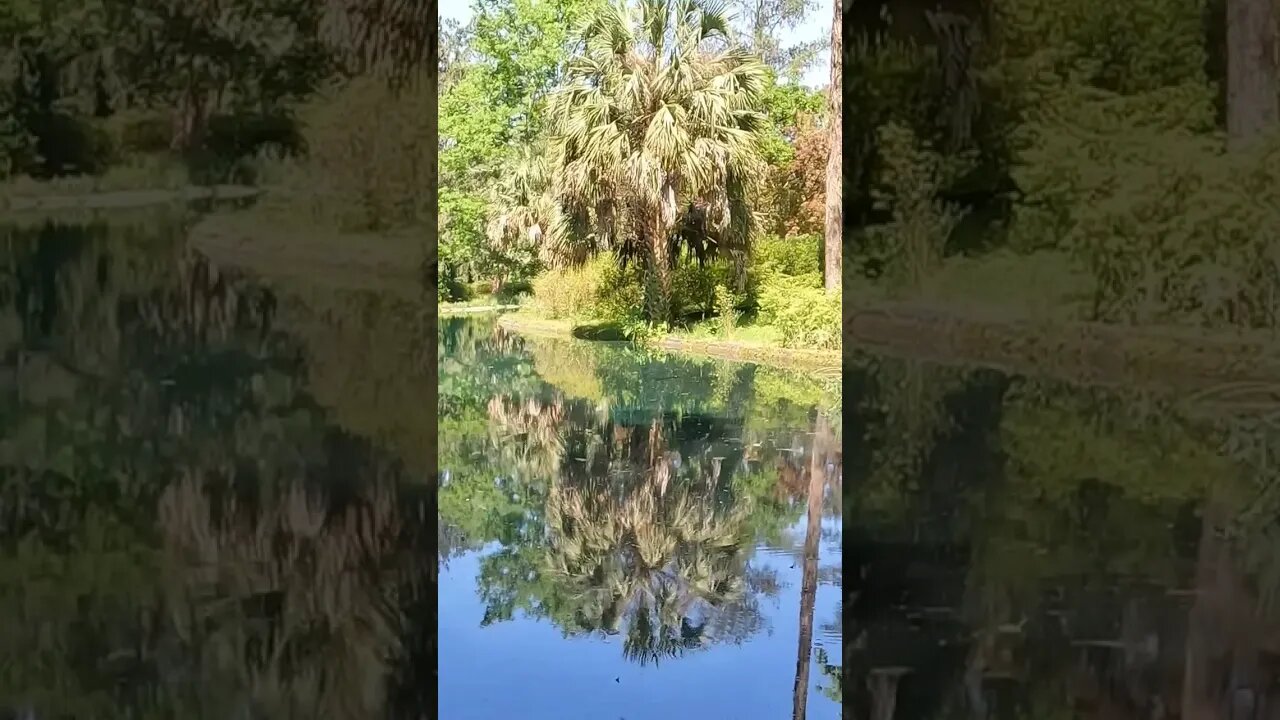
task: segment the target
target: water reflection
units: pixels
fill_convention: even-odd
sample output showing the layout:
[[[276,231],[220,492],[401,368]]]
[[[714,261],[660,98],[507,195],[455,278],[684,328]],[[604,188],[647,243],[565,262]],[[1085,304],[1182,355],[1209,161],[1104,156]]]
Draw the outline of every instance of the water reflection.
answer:
[[[468,318],[441,322],[441,525],[453,548],[441,561],[476,569],[441,575],[441,714],[448,717],[498,717],[519,706],[521,717],[647,717],[678,716],[835,718],[839,695],[810,679],[816,606],[827,616],[838,613],[840,451],[836,388],[752,366],[720,365],[649,356],[629,347],[516,337],[497,328],[492,319]],[[543,685],[506,679],[503,692],[471,673],[473,653],[493,647],[487,661],[520,664],[522,658],[554,654],[558,665]],[[506,645],[490,646],[505,624],[516,631]],[[838,624],[823,635],[822,646],[840,645]],[[818,604],[820,568],[833,592]],[[824,652],[838,676],[839,651]],[[560,637],[539,635],[537,627],[555,627]]]
[[[1097,390],[1071,384],[894,360],[859,358],[847,371],[850,456],[865,459],[855,471],[860,487],[846,497],[855,575],[846,596],[855,626],[848,648],[846,712],[865,718],[1280,718],[1280,620],[1274,600],[1280,584],[1280,501],[1276,482],[1279,387],[1263,384],[1211,387],[1191,394],[1139,390]]]
[[[382,398],[403,396],[418,383],[433,383],[434,366],[406,361],[390,374],[345,337],[342,318],[355,313],[373,326],[398,328],[383,337],[385,355],[407,357],[425,340],[404,319],[417,311],[365,296],[310,298],[276,291],[220,269],[183,246],[190,216],[167,212],[112,214],[111,221],[69,226],[49,222],[3,226],[0,256],[0,714],[34,718],[189,717],[435,717],[434,694],[422,679],[435,661],[433,600],[435,564],[429,559],[434,490],[405,437],[363,421],[360,404],[373,386]]]

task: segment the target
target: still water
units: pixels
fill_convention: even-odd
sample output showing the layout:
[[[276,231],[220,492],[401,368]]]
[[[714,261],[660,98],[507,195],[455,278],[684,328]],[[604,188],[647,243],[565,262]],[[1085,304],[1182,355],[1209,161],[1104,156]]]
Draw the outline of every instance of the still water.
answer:
[[[855,357],[845,368],[845,453],[854,482],[846,494],[849,633],[845,713],[873,720],[951,718],[1045,719],[1072,718],[1225,720],[1280,718],[1280,382],[1207,384],[1199,388],[1146,388],[1135,382],[1107,388],[906,361]]]
[[[645,353],[629,346],[521,336],[504,331],[492,317],[441,320],[440,331],[440,717],[455,720],[514,718],[631,720],[692,718],[840,718],[841,632],[841,465],[838,379],[821,381],[750,365],[701,362]]]
[[[432,396],[435,375],[418,300],[367,293],[264,286],[208,262],[185,245],[194,216],[178,210],[118,213],[87,224],[9,223],[0,228],[0,718],[65,718],[435,718],[433,441],[434,413],[418,399]]]

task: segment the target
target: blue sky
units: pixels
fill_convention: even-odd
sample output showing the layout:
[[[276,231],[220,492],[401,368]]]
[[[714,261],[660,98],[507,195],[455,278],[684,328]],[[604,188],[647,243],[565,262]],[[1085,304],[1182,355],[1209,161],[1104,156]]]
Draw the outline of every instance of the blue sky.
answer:
[[[830,20],[833,9],[829,0],[817,0],[802,23],[794,29],[783,31],[782,46],[787,46],[806,41],[829,38],[830,28]],[[440,14],[442,18],[455,19],[465,23],[472,15],[471,0],[439,0]],[[804,84],[814,88],[826,86],[829,78],[829,51],[824,51],[817,62],[806,74],[803,79]]]

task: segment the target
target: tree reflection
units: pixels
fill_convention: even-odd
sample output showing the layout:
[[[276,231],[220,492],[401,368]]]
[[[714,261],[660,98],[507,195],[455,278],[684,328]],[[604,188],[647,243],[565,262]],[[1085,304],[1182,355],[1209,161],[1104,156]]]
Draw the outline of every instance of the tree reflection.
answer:
[[[759,603],[782,589],[775,571],[753,561],[754,543],[795,523],[807,508],[793,499],[808,497],[808,469],[803,487],[794,487],[795,460],[807,463],[817,442],[824,443],[823,460],[813,460],[820,482],[839,483],[838,430],[820,427],[818,435],[795,433],[792,405],[806,408],[801,427],[814,423],[811,398],[787,396],[786,385],[751,369],[709,372],[699,365],[620,348],[592,348],[543,340],[514,341],[500,334],[502,346],[482,332],[466,331],[479,347],[460,351],[488,365],[520,363],[510,355],[529,358],[544,384],[493,389],[488,397],[456,391],[442,408],[442,467],[448,479],[441,487],[442,524],[472,528],[472,546],[496,540],[500,545],[480,558],[479,595],[486,606],[484,624],[512,620],[517,614],[552,621],[564,634],[616,638],[626,658],[643,666],[723,643],[740,643],[769,627]],[[482,407],[486,423],[461,422]],[[820,515],[827,496],[820,490],[815,497]],[[445,322],[443,333],[465,343]]]
[[[1269,717],[1280,700],[1275,690],[1280,624],[1269,609],[1268,594],[1276,576],[1277,501],[1273,426],[1264,418],[1276,405],[1274,385],[1243,392],[1239,384],[1185,398],[1151,391],[1099,389],[977,371],[937,370],[934,423],[899,424],[916,438],[900,440],[890,421],[911,416],[910,407],[886,412],[884,404],[916,404],[921,395],[889,393],[874,361],[853,382],[865,390],[854,407],[873,464],[903,448],[919,451],[920,462],[905,468],[891,463],[865,472],[880,483],[853,498],[855,582],[846,592],[855,626],[843,696],[851,711],[861,717],[1155,717],[1210,718]]]
[[[305,363],[322,353],[278,316],[273,293],[181,249],[181,228],[151,219],[147,224],[74,227],[9,228],[1,276],[22,278],[20,292],[0,295],[0,324],[20,331],[0,338],[0,377],[18,374],[18,392],[0,386],[0,608],[0,705],[28,709],[42,717],[367,717],[392,710],[395,716],[423,716],[429,699],[414,695],[427,662],[434,663],[434,620],[422,603],[435,594],[428,532],[434,510],[429,486],[386,454],[387,436],[357,437],[336,424],[316,400]]]

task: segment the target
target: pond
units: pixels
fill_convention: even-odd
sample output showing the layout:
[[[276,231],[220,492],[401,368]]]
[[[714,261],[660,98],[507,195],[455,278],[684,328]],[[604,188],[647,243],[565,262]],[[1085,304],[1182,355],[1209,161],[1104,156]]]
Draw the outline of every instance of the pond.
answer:
[[[0,241],[0,718],[435,718],[435,632],[434,411],[420,399],[434,397],[435,373],[421,302],[383,294],[264,286],[208,261],[186,245],[194,214],[171,209],[121,212],[79,224],[5,221]]]
[[[1280,391],[1276,383],[1232,384],[1191,392],[1127,383],[1111,387],[851,353],[840,384],[752,365],[701,361],[614,345],[511,334],[488,315],[424,323],[435,299],[309,283],[263,283],[207,260],[188,245],[192,212],[120,212],[86,223],[2,222],[0,227],[0,718],[734,718],[837,718],[843,712],[862,718],[1273,718],[1280,704]]]
[[[846,495],[846,557],[853,580],[846,588],[851,633],[848,639],[846,711],[863,718],[1280,718],[1280,461],[1280,383],[1227,384],[1191,392],[1134,384],[1109,388],[974,369],[854,355],[846,362],[844,443],[855,483]]]
[[[631,346],[516,335],[501,328],[492,316],[442,319],[440,327],[440,591],[440,717],[459,720],[495,718],[838,718],[841,651],[841,467],[838,379],[824,382],[752,365],[696,361],[645,352]]]

